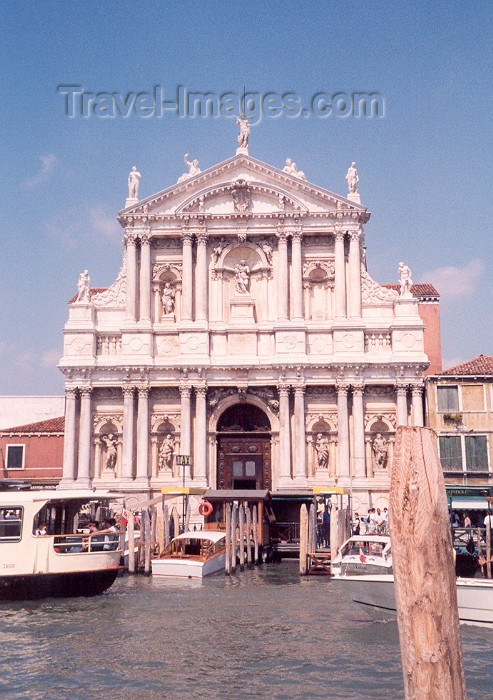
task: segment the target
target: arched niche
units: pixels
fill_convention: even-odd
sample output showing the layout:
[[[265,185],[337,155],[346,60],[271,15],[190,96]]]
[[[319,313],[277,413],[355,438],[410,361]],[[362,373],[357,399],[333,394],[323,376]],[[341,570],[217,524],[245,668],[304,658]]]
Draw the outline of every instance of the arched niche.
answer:
[[[390,468],[393,459],[395,436],[395,418],[382,415],[375,415],[366,417],[365,426],[366,460],[367,464],[367,475],[372,476],[377,472],[390,474]]]
[[[239,392],[226,397],[220,401],[212,412],[209,418],[209,433],[218,433],[218,423],[223,413],[230,408],[240,403],[254,406],[261,410],[267,416],[270,426],[269,431],[273,434],[279,434],[279,420],[277,416],[263,400],[251,394],[247,394],[246,398],[241,398]]]
[[[175,417],[161,416],[152,416],[151,423],[151,473],[155,478],[161,475],[168,476],[178,476],[179,469],[176,465],[174,455],[179,452],[180,433],[178,422]]]
[[[313,320],[326,320],[334,317],[334,313],[333,294],[334,290],[335,272],[334,262],[330,260],[313,260],[305,262],[303,269],[303,284],[305,299],[305,307],[308,312],[308,317]]]
[[[153,296],[154,318],[154,322],[173,321],[180,319],[182,277],[182,269],[181,264],[175,263],[159,263],[154,266],[153,273]],[[165,289],[171,290],[170,298],[173,306],[172,310],[166,313],[163,297]]]
[[[310,419],[307,426],[306,437],[308,448],[308,470],[309,476],[324,476],[334,477],[336,473],[337,429],[337,425],[333,417],[320,415]],[[324,454],[328,451],[328,455]]]
[[[121,460],[122,438],[123,427],[120,418],[113,416],[109,416],[96,418],[94,425],[93,436],[94,460],[94,478],[113,479],[120,475],[121,469]]]

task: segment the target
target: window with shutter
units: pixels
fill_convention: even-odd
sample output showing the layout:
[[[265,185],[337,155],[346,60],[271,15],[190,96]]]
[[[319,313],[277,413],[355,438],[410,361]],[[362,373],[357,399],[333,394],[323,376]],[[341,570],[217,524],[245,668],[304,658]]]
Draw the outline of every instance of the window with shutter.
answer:
[[[466,470],[488,472],[487,438],[484,435],[465,436],[466,458]]]
[[[458,391],[458,386],[437,386],[437,394],[438,412],[456,412],[459,410]]]
[[[462,407],[465,412],[484,411],[484,394],[483,385],[462,385]]]
[[[462,463],[461,440],[460,436],[439,436],[439,442],[440,458],[443,470],[446,471],[462,471]]]
[[[7,445],[6,465],[7,469],[24,469],[24,445]]]

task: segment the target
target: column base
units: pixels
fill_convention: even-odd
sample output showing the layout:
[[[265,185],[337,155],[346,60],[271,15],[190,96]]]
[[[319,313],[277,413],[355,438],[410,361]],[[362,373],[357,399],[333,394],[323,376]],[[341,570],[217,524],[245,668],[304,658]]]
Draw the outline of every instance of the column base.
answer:
[[[134,480],[133,477],[129,476],[122,476],[119,478],[119,482],[122,483],[133,483]]]
[[[147,477],[137,476],[134,482],[136,486],[147,488],[149,488],[150,481],[149,477]]]
[[[88,478],[82,477],[84,478],[79,478],[75,481],[74,486],[74,488],[87,489],[91,487],[91,480]]]
[[[73,489],[75,486],[75,479],[71,478],[62,478],[57,487],[57,489],[63,490],[64,489]]]

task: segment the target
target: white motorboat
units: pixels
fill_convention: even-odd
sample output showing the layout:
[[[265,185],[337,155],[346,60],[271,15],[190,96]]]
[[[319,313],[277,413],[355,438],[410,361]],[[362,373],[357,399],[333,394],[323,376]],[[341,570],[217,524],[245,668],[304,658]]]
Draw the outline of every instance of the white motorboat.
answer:
[[[394,589],[394,575],[348,575],[339,577],[349,592],[352,599],[374,617],[379,618],[385,618],[396,614],[396,607]],[[457,578],[457,592],[459,619],[460,623],[488,627],[493,629],[493,580],[489,579],[463,578]]]
[[[391,542],[389,536],[379,535],[354,535],[344,542],[331,564],[331,572],[334,578],[363,575],[385,575],[392,574]]]
[[[202,531],[192,531],[186,532],[174,538],[168,546],[164,554],[160,558],[152,559],[151,563],[153,576],[166,576],[188,578],[200,578],[223,570],[225,566],[225,545],[226,535],[224,531],[206,530]]]
[[[119,534],[114,532],[89,534],[76,531],[78,513],[83,506],[91,502],[107,502],[119,496],[106,491],[72,490],[61,491],[0,491],[0,600],[22,600],[49,597],[86,596],[99,594],[111,586],[119,572],[121,552],[119,545]]]

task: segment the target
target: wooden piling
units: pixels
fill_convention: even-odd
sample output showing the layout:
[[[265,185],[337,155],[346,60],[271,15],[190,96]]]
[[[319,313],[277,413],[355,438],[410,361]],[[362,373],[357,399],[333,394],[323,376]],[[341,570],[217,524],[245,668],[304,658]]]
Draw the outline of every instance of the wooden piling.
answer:
[[[257,505],[254,503],[252,512],[253,528],[254,553],[254,563],[257,564],[259,560],[259,553],[258,530],[258,516]]]
[[[184,532],[188,531],[189,530],[189,526],[191,514],[191,503],[189,498],[187,498],[186,510],[185,517],[184,528]]]
[[[119,541],[119,548],[122,553],[122,558],[124,557],[126,537],[126,525],[123,524],[125,518],[127,518],[125,510],[123,510],[121,516],[120,526]]]
[[[169,544],[170,542],[170,520],[169,509],[167,505],[164,505],[162,511],[163,509],[164,532],[164,545],[165,549]]]
[[[244,507],[242,503],[240,503],[238,511],[238,524],[239,552],[239,560],[240,570],[243,571],[245,562],[245,539],[244,535],[245,525],[245,514]]]
[[[157,548],[158,556],[162,556],[165,548],[165,533],[164,516],[162,507],[159,505],[156,510],[156,530]]]
[[[436,435],[431,429],[405,426],[397,429],[390,490],[390,527],[397,613],[405,694],[406,700],[464,700],[466,695],[457,603],[457,590],[447,503],[443,473],[438,456]]]
[[[151,529],[150,514],[148,510],[144,510],[142,514],[143,518],[143,522],[141,527],[143,528],[144,540],[144,573],[149,576],[151,568]]]
[[[236,503],[232,505],[231,524],[231,572],[233,575],[236,571],[237,549],[236,545],[237,541],[237,521],[238,507]]]
[[[307,575],[307,559],[308,551],[309,529],[309,521],[308,523],[309,516],[306,504],[302,503],[300,510],[300,550],[299,567],[300,575]]]
[[[330,512],[330,539],[331,561],[333,561],[337,554],[338,550],[338,511],[335,505],[333,503]]]
[[[492,569],[491,554],[492,556],[491,547],[491,523],[490,518],[486,518],[486,568],[487,576],[490,580],[492,576]]]
[[[252,563],[251,533],[251,525],[252,527],[251,518],[251,512],[248,504],[245,504],[246,528],[246,555],[247,565],[250,567]]]
[[[315,553],[316,549],[316,529],[317,525],[316,516],[315,504],[311,503],[309,511],[309,538],[308,547],[309,553]]]
[[[226,529],[226,537],[225,560],[225,574],[230,576],[231,564],[231,503],[226,503],[225,525]]]
[[[155,554],[157,547],[157,513],[156,509],[153,505],[151,508],[150,532],[151,548],[151,554]]]
[[[135,535],[134,531],[135,527],[134,520],[134,515],[131,511],[127,511],[127,521],[128,543],[128,570],[129,574],[135,574]]]
[[[172,510],[171,517],[173,521],[173,530],[174,532],[173,537],[177,537],[180,533],[179,522],[179,515],[176,506],[173,506]]]

